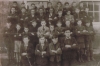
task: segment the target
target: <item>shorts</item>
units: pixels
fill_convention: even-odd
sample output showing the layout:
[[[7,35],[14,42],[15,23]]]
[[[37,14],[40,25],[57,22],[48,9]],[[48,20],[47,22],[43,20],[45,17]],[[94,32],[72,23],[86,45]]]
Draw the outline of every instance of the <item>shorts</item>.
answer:
[[[15,41],[14,44],[14,52],[20,52],[21,45],[21,41]]]

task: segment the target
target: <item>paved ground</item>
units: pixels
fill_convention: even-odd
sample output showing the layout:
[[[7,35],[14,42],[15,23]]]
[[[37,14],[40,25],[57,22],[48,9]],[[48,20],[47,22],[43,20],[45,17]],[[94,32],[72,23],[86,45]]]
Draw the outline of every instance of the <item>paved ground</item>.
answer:
[[[72,66],[100,66],[100,56],[99,52],[96,52],[96,49],[94,53],[96,53],[94,55],[95,61],[91,61],[89,62],[85,61],[84,63],[80,63],[76,61],[74,62]],[[0,62],[1,65],[0,66],[7,66],[9,65],[7,65],[8,61],[7,57],[8,59],[6,51],[4,49],[3,53],[0,54],[0,60],[1,64]],[[17,65],[12,65],[12,63],[10,66],[15,66]]]

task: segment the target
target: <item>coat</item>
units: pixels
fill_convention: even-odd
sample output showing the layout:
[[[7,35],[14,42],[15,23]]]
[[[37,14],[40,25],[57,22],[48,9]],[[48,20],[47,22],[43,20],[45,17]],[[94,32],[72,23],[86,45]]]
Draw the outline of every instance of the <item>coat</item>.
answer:
[[[58,43],[54,45],[53,43],[51,43],[49,45],[50,60],[51,62],[60,62],[61,61],[61,54],[62,54],[61,47],[60,47],[60,44]],[[51,50],[56,50],[57,51],[57,53],[52,52]],[[59,49],[59,50],[58,49]],[[58,50],[58,51],[57,50]]]
[[[62,51],[63,59],[71,58],[75,58],[76,57],[76,53],[78,48],[76,40],[74,37],[72,37],[66,38],[66,36],[63,40],[63,43],[61,45]],[[66,48],[65,45],[71,45],[71,47],[70,48]],[[73,44],[76,44],[74,47]]]
[[[42,49],[42,46],[39,44],[38,43],[35,50],[36,60],[36,64],[39,65],[47,65],[48,63],[48,57],[49,55],[48,46],[49,45],[45,44]],[[42,55],[42,52],[45,51],[46,53]],[[40,52],[37,51],[38,49],[39,51]]]
[[[84,43],[84,38],[85,32],[82,31],[86,29],[85,28],[84,26],[76,26],[75,29],[75,33],[77,42],[80,43],[80,42]],[[77,32],[80,31],[80,33]]]

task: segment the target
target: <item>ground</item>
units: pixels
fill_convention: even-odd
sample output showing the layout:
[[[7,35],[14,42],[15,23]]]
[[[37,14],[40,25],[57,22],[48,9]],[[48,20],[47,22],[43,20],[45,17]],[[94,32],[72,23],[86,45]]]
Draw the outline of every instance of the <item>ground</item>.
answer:
[[[95,61],[86,62],[88,61],[86,61],[82,63],[78,63],[80,62],[74,61],[74,62],[72,66],[100,66],[100,53],[96,50],[95,49],[94,55]],[[3,66],[8,66],[7,62],[8,64],[8,60],[7,57],[8,59],[6,51],[4,49],[3,53],[0,54],[0,60],[1,58],[0,62],[1,60],[1,65],[0,66],[2,65]],[[11,64],[10,66],[17,66],[12,64]]]

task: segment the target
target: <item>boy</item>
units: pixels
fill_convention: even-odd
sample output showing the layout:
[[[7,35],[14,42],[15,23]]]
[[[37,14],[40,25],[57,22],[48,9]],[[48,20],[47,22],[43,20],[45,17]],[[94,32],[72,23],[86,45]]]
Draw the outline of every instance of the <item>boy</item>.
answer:
[[[23,26],[27,25],[28,17],[28,15],[25,8],[23,8],[25,7],[21,8],[21,13],[19,17],[20,17],[20,22],[21,26]]]
[[[69,29],[70,30],[72,34],[70,35],[73,36],[74,36],[74,31],[75,33],[74,28],[74,26],[70,24],[72,23],[70,21],[66,21],[65,24],[67,26],[63,27],[66,29],[64,30]]]
[[[77,25],[75,28],[76,39],[79,47],[79,62],[84,62],[83,57],[84,53],[85,55],[84,51],[85,47],[84,36],[86,31],[84,26],[82,26],[82,21],[80,20],[78,20]]]
[[[77,7],[77,3],[76,2],[72,2],[71,8],[71,12],[73,13],[70,14],[74,15],[76,7]]]
[[[47,15],[47,21],[49,22],[48,26],[49,25],[53,24],[54,17],[55,15],[54,10],[55,9],[51,8],[50,7],[49,12]]]
[[[89,13],[89,9],[90,8],[86,7],[84,12],[83,15],[83,19],[84,17],[83,21],[86,22],[86,20],[88,20],[89,18],[90,22],[91,27],[93,24],[92,25],[93,19],[93,15]],[[85,27],[85,23],[83,24]]]
[[[7,22],[6,25],[6,27],[4,29],[4,34],[3,32],[4,36],[3,34],[4,37],[4,41],[7,49],[8,55],[8,64],[10,64],[14,59],[14,50],[13,52],[14,48],[13,39],[13,34],[11,33],[13,33],[11,25],[11,22]]]
[[[49,37],[49,42],[53,41],[52,40],[53,34],[55,34],[56,33],[57,35],[57,31],[55,29],[54,25],[50,25]]]
[[[8,19],[11,23],[13,27],[14,29],[15,27],[15,26],[18,22],[18,14],[17,16],[15,7],[12,7],[8,16],[7,17]]]
[[[58,35],[58,39],[61,44],[62,42],[62,38],[64,37],[63,33],[64,29],[64,27],[62,27],[62,25],[61,21],[58,21],[57,23],[57,27],[54,29],[57,31]]]
[[[61,50],[60,43],[58,41],[58,37],[55,33],[52,38],[52,42],[49,44],[49,48],[50,58],[50,66],[60,66],[61,64],[61,57],[62,51]]]
[[[93,46],[92,48],[93,37],[95,33],[93,27],[89,24],[91,24],[89,20],[87,20],[86,25],[85,29],[86,27],[86,34],[85,39],[86,45],[85,46],[86,50],[87,58],[88,61],[93,60],[94,60],[93,55]]]
[[[38,26],[40,26],[40,24],[41,20],[47,18],[45,16],[44,9],[43,8],[39,8],[39,12],[37,16]]]
[[[35,48],[36,46],[38,43],[38,42],[37,29],[38,29],[36,20],[33,20],[32,23],[29,28],[29,32],[31,33],[30,40],[31,43],[34,44]]]
[[[58,10],[58,11],[54,18],[54,23],[53,23],[56,27],[56,23],[58,20],[62,20],[62,26],[64,26],[64,16],[63,18],[62,13],[63,15],[62,10]]]
[[[74,18],[75,22],[74,23],[75,27],[77,24],[77,22],[80,18],[82,21],[83,17],[82,19],[83,16],[81,12],[80,14],[80,10],[77,8],[75,9]]]
[[[31,33],[29,33],[29,29],[26,25],[24,28],[23,34],[22,32],[22,36],[29,36],[30,39]]]
[[[49,29],[46,25],[46,24],[45,20],[42,20],[41,23],[41,25],[38,29],[37,33],[38,37],[43,36],[47,37],[49,34]]]
[[[23,41],[20,49],[21,53],[21,57],[22,65],[25,66],[31,66],[33,65],[31,64],[35,62],[31,60],[33,59],[34,61],[33,55],[34,57],[35,51],[35,46],[34,48],[33,44],[29,43],[29,37],[27,36],[23,36]]]
[[[39,39],[39,45],[38,43],[35,50],[36,58],[36,65],[39,66],[47,66],[48,64],[48,55],[49,53],[48,48],[48,44],[46,44],[46,40],[44,36],[41,36]]]
[[[29,22],[30,20],[29,26],[31,23],[31,21],[37,18],[36,15],[36,11],[33,9],[32,9],[30,14],[29,17]]]
[[[61,45],[62,51],[62,56],[63,62],[63,66],[72,66],[72,62],[74,61],[76,57],[77,47],[77,43],[74,37],[71,36],[71,31],[68,29],[66,29],[64,33],[65,35],[63,42]]]
[[[47,3],[47,8],[45,9],[45,13],[48,14],[49,14],[50,8],[52,8],[52,3],[50,2]]]
[[[70,11],[69,3],[67,2],[66,1],[64,5],[65,7],[63,9],[63,15],[64,17],[69,9]]]
[[[18,64],[19,66],[21,56],[20,55],[20,50],[22,39],[22,32],[20,24],[17,24],[15,29],[14,32],[14,53],[17,65]]]
[[[68,20],[70,21],[73,26],[74,23],[74,17],[75,16],[71,15],[71,11],[69,10],[68,10],[65,16],[65,21]]]
[[[57,14],[59,10],[60,10],[64,9],[62,7],[62,3],[61,2],[57,2],[57,4],[55,8],[55,14]]]

